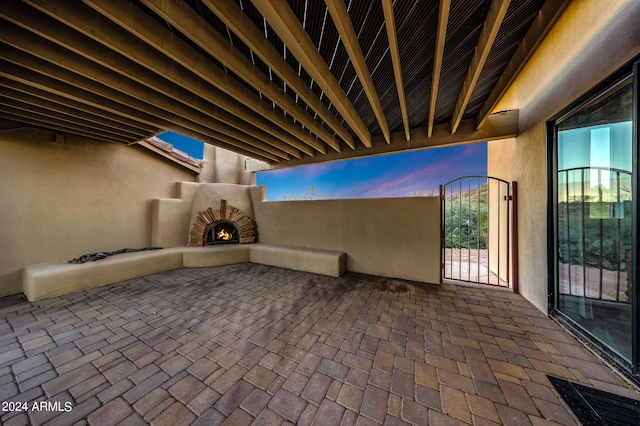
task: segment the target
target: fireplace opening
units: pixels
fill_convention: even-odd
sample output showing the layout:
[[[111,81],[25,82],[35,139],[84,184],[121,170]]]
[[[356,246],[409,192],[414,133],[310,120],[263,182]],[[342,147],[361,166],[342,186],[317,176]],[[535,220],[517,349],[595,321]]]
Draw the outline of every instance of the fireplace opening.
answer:
[[[230,221],[220,221],[212,226],[208,232],[206,238],[206,245],[229,244],[239,244],[240,240],[238,230],[234,223]]]

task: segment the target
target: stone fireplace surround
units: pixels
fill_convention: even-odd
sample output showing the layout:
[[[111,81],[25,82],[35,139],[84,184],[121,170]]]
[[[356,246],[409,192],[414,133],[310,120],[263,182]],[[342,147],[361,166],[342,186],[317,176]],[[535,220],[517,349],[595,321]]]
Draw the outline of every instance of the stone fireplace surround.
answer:
[[[234,184],[213,183],[177,182],[175,198],[162,198],[151,201],[151,246],[167,247],[203,246],[206,237],[205,228],[221,218],[223,210],[228,221],[232,216],[237,228],[239,219],[236,214],[238,210],[243,216],[241,226],[245,227],[249,219],[255,226],[256,222],[250,191],[251,186]],[[221,200],[226,200],[226,207],[221,210]],[[194,233],[194,227],[196,223],[199,229]],[[257,227],[254,233],[257,237]]]
[[[239,244],[250,244],[255,242],[256,238],[256,228],[254,222],[245,214],[234,206],[228,205],[226,199],[220,199],[220,209],[213,209],[211,206],[204,210],[199,211],[192,226],[189,236],[188,247],[198,247],[206,245],[206,239],[210,230],[220,223],[225,222],[231,222],[236,228],[239,234]]]

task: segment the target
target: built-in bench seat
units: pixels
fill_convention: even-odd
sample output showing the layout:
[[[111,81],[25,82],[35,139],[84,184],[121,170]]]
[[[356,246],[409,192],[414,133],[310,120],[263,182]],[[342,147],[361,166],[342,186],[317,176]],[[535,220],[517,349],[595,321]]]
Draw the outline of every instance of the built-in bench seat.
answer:
[[[183,248],[177,247],[158,250],[153,250],[119,254],[97,261],[78,264],[71,264],[64,262],[30,265],[25,268],[23,274],[23,291],[27,298],[31,301],[62,295],[89,288],[102,286],[116,282],[183,267]]]
[[[261,244],[252,244],[250,255],[250,261],[256,263],[331,276],[338,277],[346,271],[347,258],[346,253],[338,251],[296,247]]]
[[[224,245],[200,247],[179,247],[119,254],[97,261],[78,264],[71,264],[62,262],[31,265],[25,268],[23,274],[23,291],[29,301],[34,301],[57,296],[151,274],[184,267],[207,267],[250,262],[333,276],[339,276],[346,271],[346,253],[338,251],[271,245],[259,243],[242,245]]]
[[[201,247],[187,247],[183,248],[183,267],[207,267],[227,265],[232,264],[250,262],[250,247],[255,244],[234,244],[232,245],[213,245]]]

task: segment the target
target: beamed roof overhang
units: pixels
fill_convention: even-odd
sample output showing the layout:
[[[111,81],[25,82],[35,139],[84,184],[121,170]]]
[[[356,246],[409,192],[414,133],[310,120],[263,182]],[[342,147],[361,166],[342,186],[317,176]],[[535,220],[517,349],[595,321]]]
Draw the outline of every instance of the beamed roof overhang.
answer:
[[[0,128],[26,126],[116,143],[131,144],[166,130],[172,130],[280,167],[443,145],[509,137],[517,134],[517,110],[491,115],[498,102],[567,5],[569,0],[79,0],[26,0],[0,3]]]

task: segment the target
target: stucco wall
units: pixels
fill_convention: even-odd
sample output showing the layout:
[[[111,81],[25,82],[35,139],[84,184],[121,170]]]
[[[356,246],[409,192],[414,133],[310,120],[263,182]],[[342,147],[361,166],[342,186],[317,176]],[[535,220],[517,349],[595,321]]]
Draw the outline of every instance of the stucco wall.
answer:
[[[21,292],[21,272],[26,265],[70,259],[91,252],[150,246],[151,239],[151,205],[153,199],[173,196],[177,181],[194,181],[194,174],[139,147],[118,145],[68,137],[65,143],[55,143],[53,133],[37,131],[6,131],[0,133],[0,248],[0,296]]]
[[[153,200],[151,208],[152,209],[151,222],[151,245],[158,247],[177,247],[187,245],[190,228],[192,221],[192,211],[193,205],[200,183],[186,182],[178,182],[176,191],[175,198],[164,198]]]
[[[345,251],[347,255],[347,270],[357,272],[427,282],[438,283],[440,279],[439,197],[426,197],[298,201],[264,202],[264,187],[251,188],[260,242],[265,243]]]
[[[232,184],[251,185],[255,185],[255,173],[245,171],[244,163],[248,157],[217,147],[205,143],[204,148],[204,160],[201,164],[201,170],[196,181],[203,183],[223,182]]]
[[[488,143],[489,174],[508,180],[518,180],[520,292],[543,312],[547,312],[547,220],[546,121],[640,52],[640,3],[636,0],[574,0],[568,8],[498,105],[494,111],[520,109],[520,132],[518,138]]]

